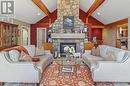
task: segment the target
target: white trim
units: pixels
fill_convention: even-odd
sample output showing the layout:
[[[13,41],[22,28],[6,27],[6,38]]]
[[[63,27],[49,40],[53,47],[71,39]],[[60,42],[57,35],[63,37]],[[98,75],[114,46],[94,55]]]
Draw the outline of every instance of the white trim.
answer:
[[[23,45],[23,35],[21,31],[23,30],[21,29],[26,29],[27,31],[28,40],[26,41],[28,42],[27,45],[30,45],[30,27],[25,26],[21,26],[20,28],[21,38],[20,42],[22,42],[19,44]]]
[[[51,35],[53,39],[58,38],[56,39],[60,38],[58,39],[63,38],[72,38],[75,39],[73,38],[77,39],[77,38],[81,39],[85,38],[85,34],[83,33],[64,33],[66,34],[62,33],[52,33]]]
[[[46,37],[47,35],[46,30],[47,32],[46,28],[37,28],[37,47],[38,45],[38,29],[44,29],[45,31],[45,43],[46,41]]]

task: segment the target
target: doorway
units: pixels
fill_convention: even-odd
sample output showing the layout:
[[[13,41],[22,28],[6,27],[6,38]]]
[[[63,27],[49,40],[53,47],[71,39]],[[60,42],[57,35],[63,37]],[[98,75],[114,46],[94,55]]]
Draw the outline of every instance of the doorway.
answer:
[[[37,46],[38,48],[42,48],[44,42],[45,44],[46,41],[46,28],[37,28]]]
[[[22,26],[21,27],[21,43],[23,46],[27,46],[28,44],[28,27]]]
[[[117,43],[116,45],[119,45],[116,47],[120,48],[125,49],[129,48],[127,47],[128,45],[128,24],[124,24],[122,25],[118,25],[117,28],[117,41],[116,39]]]

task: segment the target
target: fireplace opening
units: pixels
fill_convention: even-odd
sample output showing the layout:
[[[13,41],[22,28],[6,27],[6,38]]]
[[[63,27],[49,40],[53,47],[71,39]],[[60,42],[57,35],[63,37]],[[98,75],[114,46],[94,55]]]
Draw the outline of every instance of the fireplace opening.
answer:
[[[60,43],[60,53],[63,58],[64,56],[65,58],[66,54],[65,48],[68,47],[75,51],[76,53],[76,43]]]

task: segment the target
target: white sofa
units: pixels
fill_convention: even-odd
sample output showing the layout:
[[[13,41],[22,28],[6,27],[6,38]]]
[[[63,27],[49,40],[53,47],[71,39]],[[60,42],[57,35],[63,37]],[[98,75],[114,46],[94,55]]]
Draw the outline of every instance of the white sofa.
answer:
[[[22,83],[39,83],[42,76],[42,73],[47,66],[53,61],[53,57],[51,53],[50,55],[49,53],[44,55],[36,56],[41,59],[40,60],[39,62],[14,62],[10,60],[9,55],[7,52],[3,51],[1,51],[0,54],[0,81],[3,82],[7,82]],[[25,47],[30,55],[33,57],[34,57],[36,53],[35,51],[36,49],[34,45],[28,45],[30,46],[25,46]],[[38,51],[42,54],[44,52],[42,51]]]
[[[130,82],[130,57],[129,59],[130,55],[130,51],[120,49],[105,45],[100,45],[99,48],[100,52],[100,56],[94,56],[88,53],[85,53],[82,55],[84,63],[86,63],[89,67],[92,73],[92,77],[95,82]]]

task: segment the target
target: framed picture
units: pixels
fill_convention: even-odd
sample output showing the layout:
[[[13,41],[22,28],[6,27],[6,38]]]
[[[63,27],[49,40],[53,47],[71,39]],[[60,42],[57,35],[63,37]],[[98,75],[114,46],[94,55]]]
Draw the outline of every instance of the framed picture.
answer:
[[[73,29],[74,27],[74,16],[64,16],[63,19],[63,28],[66,29]]]

